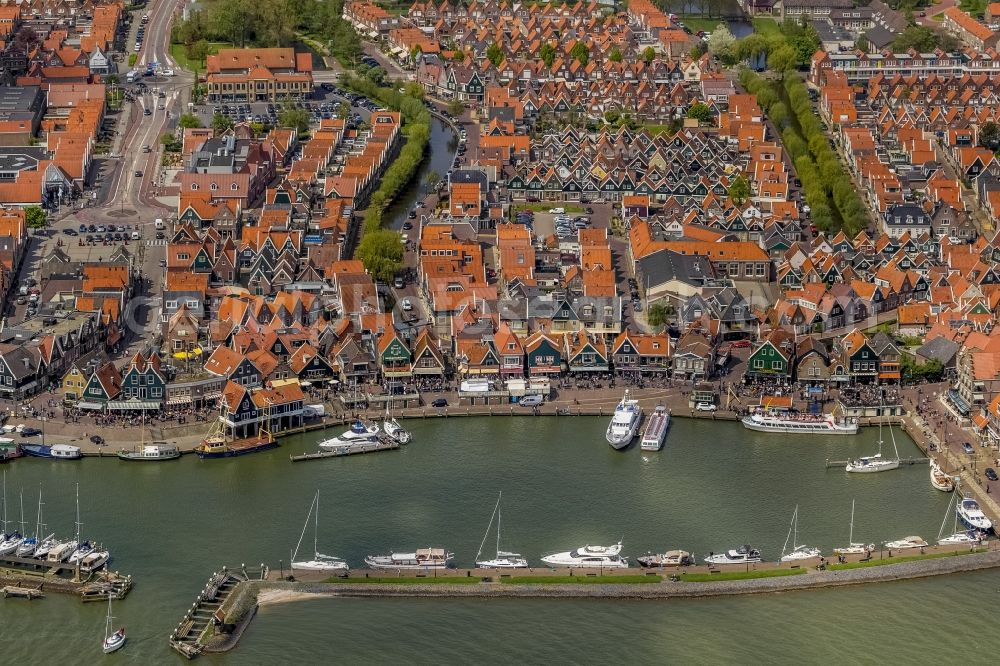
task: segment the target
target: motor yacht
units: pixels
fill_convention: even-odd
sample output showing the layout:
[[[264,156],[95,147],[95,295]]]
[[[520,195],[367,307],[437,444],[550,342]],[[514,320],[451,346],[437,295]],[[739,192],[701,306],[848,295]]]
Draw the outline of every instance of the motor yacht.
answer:
[[[570,551],[555,553],[542,557],[541,561],[549,565],[556,567],[583,568],[624,568],[628,567],[627,558],[621,556],[622,542],[609,546],[595,546],[587,545]]]
[[[762,561],[760,551],[748,545],[743,545],[735,549],[728,550],[722,553],[709,553],[711,554],[703,559],[706,564],[739,564],[758,563]]]
[[[442,548],[425,548],[410,552],[395,552],[384,555],[370,555],[365,558],[365,564],[374,569],[407,569],[411,570],[444,569],[450,566],[455,555]]]
[[[694,559],[689,552],[681,550],[672,550],[657,554],[651,553],[636,558],[637,562],[643,567],[676,567],[694,565]]]
[[[367,443],[378,443],[379,426],[376,424],[366,424],[358,419],[351,427],[351,428],[338,436],[319,442],[319,448],[331,450],[346,446]]]
[[[926,547],[928,544],[925,540],[918,536],[907,536],[902,539],[886,542],[885,547],[891,550],[901,550]]]
[[[964,497],[958,505],[956,510],[959,521],[969,529],[977,530],[988,533],[993,527],[992,522],[984,513],[976,500],[970,497]]]
[[[606,432],[606,438],[609,444],[617,450],[624,449],[630,444],[637,434],[643,413],[638,400],[631,399],[627,390],[616,408]]]

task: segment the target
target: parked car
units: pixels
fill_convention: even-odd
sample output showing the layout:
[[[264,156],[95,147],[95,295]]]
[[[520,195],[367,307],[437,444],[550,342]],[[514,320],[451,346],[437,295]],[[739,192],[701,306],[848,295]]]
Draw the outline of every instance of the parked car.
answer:
[[[448,406],[448,401],[444,398],[438,398],[432,401],[431,406],[437,408],[443,408]]]
[[[42,434],[41,433],[41,430],[36,428],[30,427],[26,427],[21,430],[21,437],[30,437]]]
[[[995,470],[991,467],[985,469],[984,473],[987,479],[991,481],[998,481],[998,476]]]
[[[717,408],[714,404],[706,402],[698,402],[695,407],[696,411],[713,412],[717,410]]]
[[[394,288],[398,289],[402,289],[404,286],[404,281],[402,277],[397,275],[394,279]]]
[[[543,397],[540,395],[527,395],[520,399],[518,404],[523,407],[536,407],[542,405],[544,401]]]
[[[964,442],[962,445],[963,449],[966,454],[970,454],[970,455],[974,453],[974,447],[968,442]]]
[[[404,298],[401,302],[401,308],[405,311],[412,311],[413,307],[412,303],[409,298]]]

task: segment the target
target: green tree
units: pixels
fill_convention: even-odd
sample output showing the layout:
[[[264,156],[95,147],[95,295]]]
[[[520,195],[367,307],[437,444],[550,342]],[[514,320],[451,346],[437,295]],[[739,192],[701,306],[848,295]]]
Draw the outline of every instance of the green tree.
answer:
[[[47,224],[47,214],[40,206],[28,206],[24,208],[26,226],[32,229],[43,229]]]
[[[656,52],[654,48],[650,46],[648,46],[641,52],[640,57],[643,62],[648,65],[654,60],[656,56]]]
[[[577,41],[571,49],[570,52],[570,56],[574,58],[580,65],[584,66],[588,65],[590,52],[589,48],[583,41]]]
[[[284,127],[294,128],[300,135],[308,130],[310,117],[308,112],[304,109],[294,107],[287,103],[282,109],[279,115],[279,123]]]
[[[735,48],[736,40],[735,38],[725,23],[720,23],[712,32],[708,39],[707,46],[709,52],[725,64],[731,64],[735,62]]]
[[[799,55],[795,48],[787,44],[778,48],[769,54],[767,60],[768,69],[777,72],[783,80],[785,72],[796,67],[799,62]]]
[[[687,118],[697,119],[701,123],[708,123],[712,121],[713,117],[710,107],[704,103],[698,102],[690,107],[687,113]]]
[[[465,109],[464,104],[460,99],[456,98],[449,101],[447,106],[447,110],[450,115],[457,117],[463,114]]]
[[[902,31],[892,43],[892,50],[897,53],[903,53],[911,49],[924,53],[931,52],[937,48],[941,47],[945,36],[926,26],[911,26]]]
[[[165,152],[176,153],[181,151],[182,147],[182,142],[172,133],[164,133],[160,138],[160,142],[163,147]]]
[[[213,16],[216,32],[226,36],[228,40],[244,48],[254,31],[257,20],[257,10],[252,0],[227,0],[224,2],[218,3],[213,10]]]
[[[667,322],[668,311],[665,305],[661,303],[655,303],[650,305],[647,311],[647,323],[656,330],[664,326]]]
[[[440,174],[436,171],[432,169],[425,176],[424,182],[430,187],[435,188],[441,180]]]
[[[977,139],[979,145],[995,152],[1000,149],[1000,127],[996,122],[988,121],[979,128]]]
[[[338,103],[336,114],[337,118],[342,119],[346,119],[350,117],[352,112],[351,107],[348,103],[344,102]]]
[[[556,51],[554,46],[550,43],[546,42],[541,47],[539,53],[540,57],[547,67],[552,67],[556,56]]]
[[[220,113],[215,113],[211,122],[212,129],[218,134],[225,132],[233,127],[233,123],[231,119]]]
[[[401,267],[404,253],[404,249],[400,234],[396,232],[387,230],[365,232],[356,250],[356,257],[362,261],[366,270],[375,280],[385,282],[391,281]]]
[[[138,60],[138,56],[135,52],[128,55],[128,67],[130,68],[134,67]]]
[[[609,60],[613,62],[617,63],[621,62],[623,58],[622,53],[618,46],[614,46],[611,50],[609,56]]]
[[[201,39],[186,46],[185,49],[188,59],[201,65],[203,67],[210,50],[210,46],[207,40]]]
[[[741,174],[730,183],[727,193],[732,202],[738,207],[742,207],[745,202],[748,201],[752,193],[748,180]]]
[[[255,0],[255,4],[258,4],[256,27],[267,36],[266,42],[268,46],[276,47],[287,46],[294,38],[294,30],[299,19],[294,15],[289,0]]]
[[[201,120],[195,115],[191,113],[185,113],[179,118],[178,125],[181,129],[192,128],[198,128],[203,127]]]
[[[504,59],[504,53],[501,47],[495,41],[487,48],[486,55],[487,59],[492,63],[494,67],[499,67]]]

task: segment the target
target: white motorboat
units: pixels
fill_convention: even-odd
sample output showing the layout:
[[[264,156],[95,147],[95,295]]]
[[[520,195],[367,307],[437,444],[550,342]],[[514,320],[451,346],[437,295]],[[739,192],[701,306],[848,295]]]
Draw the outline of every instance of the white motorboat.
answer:
[[[110,558],[110,554],[107,550],[99,548],[95,548],[80,561],[80,567],[82,572],[90,572],[98,570],[106,564]]]
[[[477,567],[482,568],[508,569],[515,568],[528,568],[527,560],[518,553],[501,550],[500,544],[501,520],[500,504],[503,493],[499,493],[498,500],[475,559]],[[490,559],[480,560],[485,541],[490,536],[494,517],[497,523],[496,556]]]
[[[95,551],[95,545],[88,541],[84,541],[77,546],[77,547],[69,557],[67,561],[69,565],[74,566],[78,564],[82,565],[85,558],[93,552]]]
[[[987,533],[991,531],[993,527],[993,523],[984,513],[976,500],[970,497],[964,497],[959,503],[956,509],[958,519],[963,525],[969,529],[981,531]]]
[[[385,555],[370,555],[365,558],[365,563],[373,569],[416,570],[425,570],[444,569],[450,566],[455,554],[440,548],[425,548],[410,552],[399,553],[395,552]]]
[[[622,542],[609,546],[595,546],[587,545],[574,550],[551,554],[541,558],[542,562],[557,567],[580,568],[628,568],[627,558],[621,556]]]
[[[323,554],[318,551],[318,525],[319,503],[319,492],[317,489],[297,545],[290,559],[292,570],[317,571],[345,571],[349,569],[347,562],[341,558]],[[309,522],[310,516],[314,516],[314,557],[310,560],[297,560],[297,554]]]
[[[931,483],[934,488],[943,492],[949,492],[953,491],[955,486],[952,477],[946,474],[934,458],[929,458],[930,478]]]
[[[983,541],[985,534],[975,529],[960,530],[958,525],[959,517],[958,512],[955,507],[959,494],[955,493],[949,502],[939,530],[937,542],[940,545],[977,545]],[[943,534],[950,519],[952,522],[951,529],[951,533],[947,535]]]
[[[350,429],[338,436],[321,441],[318,446],[322,449],[334,450],[341,447],[359,444],[378,443],[379,426],[373,423],[366,424],[359,420],[352,424]]]
[[[606,433],[606,438],[609,444],[617,450],[625,449],[636,436],[643,414],[639,401],[630,398],[630,394],[627,389],[622,399],[616,408]]]
[[[109,604],[106,625],[105,637],[103,641],[102,648],[105,654],[115,652],[124,646],[126,641],[126,634],[124,626],[112,633],[111,629],[114,618],[112,614],[112,593],[108,594]]]
[[[670,424],[671,414],[664,405],[658,405],[650,417],[641,439],[640,446],[641,450],[656,451],[660,450],[663,446],[666,434]]]
[[[706,564],[741,564],[758,563],[762,561],[761,555],[759,550],[748,545],[743,545],[735,549],[731,549],[721,553],[711,553],[703,559]]]
[[[787,562],[798,561],[815,558],[821,556],[821,551],[817,548],[797,544],[797,529],[798,507],[796,504],[788,534],[782,550],[781,562]],[[786,554],[789,539],[791,539],[792,546],[792,550]]]
[[[46,558],[46,561],[52,563],[57,563],[62,562],[69,558],[75,550],[78,544],[74,539],[69,541],[60,543],[54,546],[50,549]]]
[[[641,567],[648,567],[652,568],[663,567],[677,567],[693,565],[695,563],[693,558],[689,552],[681,550],[671,550],[663,553],[651,553],[635,558]]]
[[[928,545],[925,540],[918,536],[907,536],[902,539],[886,542],[885,547],[890,550],[901,550],[926,547]]]
[[[850,525],[849,542],[848,546],[844,547],[835,548],[833,552],[838,555],[859,554],[864,554],[872,552],[875,548],[874,544],[868,544],[853,542],[853,530],[855,503],[852,499],[852,509]]]
[[[897,469],[900,464],[898,449],[894,437],[892,426],[890,425],[889,430],[895,453],[895,459],[887,459],[882,457],[882,420],[879,420],[879,429],[878,453],[871,456],[864,456],[848,462],[845,468],[846,471],[852,473],[875,473]]]
[[[143,445],[139,448],[135,449],[127,449],[123,448],[118,451],[118,458],[127,461],[161,461],[177,459],[181,457],[181,453],[177,446],[162,443]]]
[[[755,431],[777,433],[842,435],[855,435],[858,430],[858,422],[851,420],[837,420],[833,414],[803,414],[784,411],[760,409],[740,419],[745,428]]]

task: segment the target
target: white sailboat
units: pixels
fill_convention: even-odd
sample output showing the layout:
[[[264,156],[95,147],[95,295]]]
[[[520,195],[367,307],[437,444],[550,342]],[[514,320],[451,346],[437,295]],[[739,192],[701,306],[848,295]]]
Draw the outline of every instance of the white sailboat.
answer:
[[[952,492],[955,488],[953,478],[944,472],[939,464],[934,458],[929,458],[930,478],[932,487],[943,492]]]
[[[874,551],[875,547],[874,544],[866,544],[853,542],[853,533],[855,506],[855,502],[852,498],[852,508],[850,525],[849,544],[845,547],[835,548],[833,552],[838,555],[857,554],[863,554]]]
[[[112,614],[112,599],[113,595],[109,593],[108,598],[109,602],[108,611],[106,622],[105,637],[102,644],[103,652],[106,654],[114,652],[120,649],[125,645],[126,639],[126,634],[124,626],[112,633],[111,629],[114,618]]]
[[[782,550],[781,562],[786,562],[799,561],[819,557],[821,554],[820,549],[797,544],[797,533],[798,505],[796,505],[793,515],[788,535]],[[792,539],[792,550],[786,554],[789,539]]]
[[[860,473],[874,473],[892,470],[898,468],[900,463],[898,451],[891,424],[889,430],[892,441],[895,454],[895,459],[886,459],[882,457],[882,446],[883,442],[881,433],[882,429],[882,419],[879,422],[879,430],[878,453],[871,456],[860,457],[847,463],[845,468],[847,472]]]
[[[25,530],[23,507],[23,488],[20,493],[20,518],[19,525],[20,529],[8,535],[0,545],[0,555],[8,555],[15,554],[25,540],[24,534]]]
[[[3,479],[3,530],[0,534],[0,556],[9,554],[15,551],[19,546],[23,538],[21,532],[15,531],[12,533],[8,532],[8,526],[6,496],[6,470],[4,470]]]
[[[395,418],[391,416],[388,403],[386,409],[386,414],[382,424],[382,430],[392,439],[401,444],[407,444],[411,441],[412,437],[411,433],[404,429]]]
[[[958,523],[958,513],[955,509],[955,505],[960,493],[955,493],[950,500],[940,527],[937,539],[938,545],[978,545],[983,540],[979,532],[971,529],[960,531]],[[952,533],[947,535],[944,534],[947,522],[949,517],[953,517]]]
[[[347,562],[340,558],[323,554],[318,551],[318,525],[319,503],[319,491],[317,490],[312,503],[301,533],[300,538],[290,560],[292,570],[315,571],[346,571],[349,567]],[[309,522],[310,517],[314,517],[314,558],[310,560],[296,561],[297,554]]]
[[[503,493],[499,493],[498,500],[475,559],[477,568],[528,568],[527,560],[517,553],[501,550],[500,545],[501,519],[500,504]],[[496,518],[497,526],[496,553],[495,559],[479,560],[486,540],[490,534],[494,518]]]

